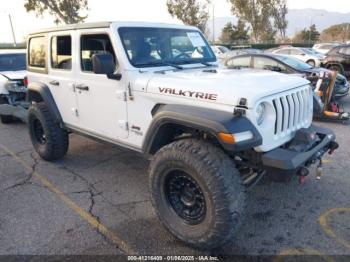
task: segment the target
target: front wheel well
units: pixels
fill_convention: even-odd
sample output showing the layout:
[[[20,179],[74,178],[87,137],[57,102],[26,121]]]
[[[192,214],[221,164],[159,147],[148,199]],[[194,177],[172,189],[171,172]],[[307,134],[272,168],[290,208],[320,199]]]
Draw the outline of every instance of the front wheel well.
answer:
[[[159,127],[149,148],[147,154],[153,155],[160,149],[165,146],[175,141],[183,139],[194,138],[201,140],[209,141],[217,145],[221,145],[220,144],[216,136],[210,132],[206,130],[202,130],[197,128],[191,127],[185,125],[170,123],[163,125]]]

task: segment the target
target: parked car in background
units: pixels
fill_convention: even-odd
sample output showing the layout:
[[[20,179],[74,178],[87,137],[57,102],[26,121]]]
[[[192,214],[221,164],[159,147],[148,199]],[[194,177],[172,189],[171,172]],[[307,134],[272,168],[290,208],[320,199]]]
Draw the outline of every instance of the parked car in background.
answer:
[[[341,45],[335,47],[330,51],[327,54],[325,58],[322,62],[322,66],[328,69],[339,72],[347,77],[350,77],[350,45]]]
[[[223,55],[219,57],[218,58],[220,63],[223,64],[227,59],[240,55],[247,54],[251,54],[262,53],[262,51],[258,49],[250,48],[246,48],[242,49],[239,49],[231,50]]]
[[[226,53],[227,52],[228,52],[231,50],[227,48],[227,47],[219,45],[215,45],[210,47],[212,48],[212,49],[214,53],[217,57],[219,57]]]
[[[300,75],[307,78],[312,75],[319,76],[321,72],[329,71],[328,69],[320,68],[315,68],[306,63],[303,62],[298,59],[289,56],[285,56],[272,54],[252,54],[248,55],[242,55],[228,59],[225,63],[226,67],[233,68],[244,67],[248,68],[269,70],[289,74],[295,74]],[[349,91],[349,84],[346,78],[342,75],[338,74],[334,90],[334,95],[337,100],[348,95]],[[313,86],[315,87],[316,83],[314,81]]]
[[[21,106],[28,105],[25,101],[26,94],[27,90],[24,79],[26,75],[26,50],[0,50],[0,115],[1,122],[6,124],[12,122],[15,118],[11,115],[5,114],[3,110],[5,110],[1,105],[6,105],[13,106],[11,111],[14,112],[17,106]],[[6,107],[7,113],[10,109],[10,107]]]
[[[315,44],[312,49],[320,53],[324,54],[328,53],[331,49],[339,45],[340,44],[334,43],[318,43],[320,44]]]
[[[285,55],[294,57],[300,60],[309,64],[310,66],[315,67],[319,67],[321,64],[321,62],[324,57],[324,55],[319,55],[312,52],[306,48],[301,48],[293,47],[287,46],[289,47],[284,47],[276,49],[271,51],[271,53],[281,55]]]

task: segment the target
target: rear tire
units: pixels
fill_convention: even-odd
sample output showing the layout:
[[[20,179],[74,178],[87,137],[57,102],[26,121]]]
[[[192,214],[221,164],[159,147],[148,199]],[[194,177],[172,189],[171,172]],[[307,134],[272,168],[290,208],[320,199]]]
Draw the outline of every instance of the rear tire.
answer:
[[[184,139],[170,144],[159,150],[150,164],[149,179],[152,203],[160,220],[173,235],[187,244],[198,249],[210,250],[220,246],[234,236],[241,224],[246,206],[246,194],[239,173],[231,159],[219,148],[209,143],[193,139]]]
[[[3,124],[9,124],[13,122],[14,122],[14,117],[12,116],[4,115],[0,115],[0,119]],[[3,97],[0,97],[0,105],[3,104],[8,104],[8,102],[7,98]]]
[[[69,141],[68,135],[67,131],[61,128],[58,123],[55,122],[50,112],[45,103],[42,102],[32,105],[29,110],[28,123],[30,137],[33,145],[38,154],[45,160],[50,161],[56,160],[62,158],[66,153],[68,149]]]

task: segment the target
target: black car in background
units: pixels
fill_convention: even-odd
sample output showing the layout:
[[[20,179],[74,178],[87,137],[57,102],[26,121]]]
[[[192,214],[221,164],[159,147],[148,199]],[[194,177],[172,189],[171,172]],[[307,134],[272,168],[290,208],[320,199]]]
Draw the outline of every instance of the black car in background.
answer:
[[[322,62],[322,66],[328,69],[339,72],[349,78],[350,76],[350,45],[341,45],[333,48],[328,52]]]
[[[225,61],[225,65],[229,68],[248,68],[269,70],[289,74],[296,74],[304,77],[308,77],[314,75],[318,76],[321,72],[328,71],[330,70],[323,68],[314,68],[308,64],[302,61],[292,57],[288,56],[279,55],[271,54],[246,54],[232,57]],[[338,74],[334,90],[334,95],[337,100],[348,95],[349,89],[349,84],[346,78],[342,75]],[[313,83],[314,85],[317,83]]]

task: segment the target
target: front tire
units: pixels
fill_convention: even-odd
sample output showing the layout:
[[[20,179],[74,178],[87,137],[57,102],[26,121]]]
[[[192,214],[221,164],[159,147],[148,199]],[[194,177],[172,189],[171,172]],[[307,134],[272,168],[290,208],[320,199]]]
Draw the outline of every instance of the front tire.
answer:
[[[178,238],[193,247],[206,250],[215,248],[232,238],[240,226],[242,221],[246,203],[246,194],[239,173],[231,159],[219,148],[209,143],[193,139],[185,139],[170,144],[159,150],[150,164],[150,187],[152,203],[160,220],[169,231]]]
[[[29,110],[28,122],[30,137],[33,145],[38,154],[45,160],[50,161],[56,160],[62,158],[66,153],[68,149],[69,141],[68,135],[67,131],[61,128],[58,123],[55,122],[50,112],[45,103],[41,102],[32,105]]]
[[[3,124],[9,124],[13,122],[14,122],[14,120],[13,116],[5,115],[0,115],[0,119]],[[8,104],[8,102],[7,98],[3,97],[0,97],[0,105],[3,104]]]

